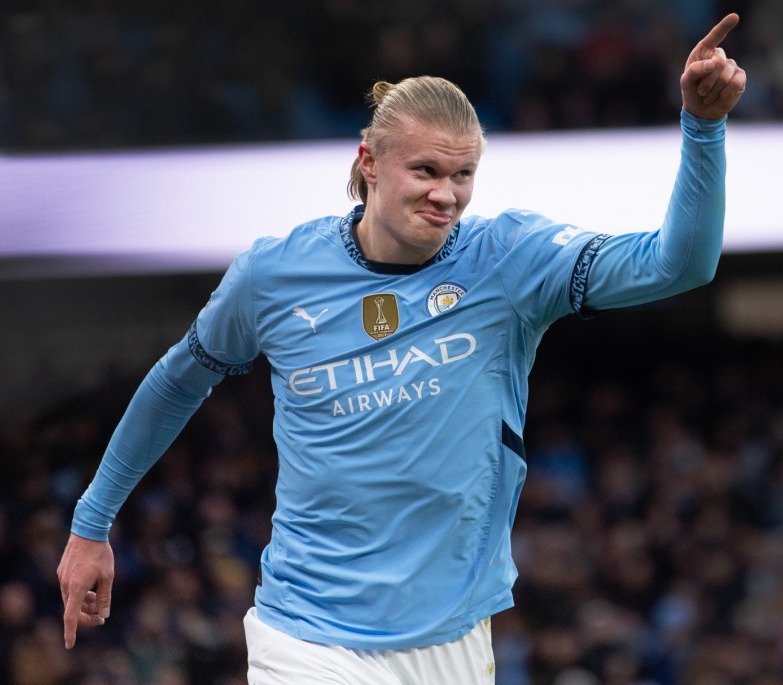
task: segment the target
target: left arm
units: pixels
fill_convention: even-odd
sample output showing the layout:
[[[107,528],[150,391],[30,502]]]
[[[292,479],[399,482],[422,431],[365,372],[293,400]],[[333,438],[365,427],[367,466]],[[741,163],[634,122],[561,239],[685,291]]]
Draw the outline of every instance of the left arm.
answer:
[[[663,226],[656,232],[617,236],[607,240],[597,253],[590,272],[585,308],[592,311],[634,305],[668,297],[709,282],[714,276],[721,250],[725,207],[725,122],[728,113],[738,101],[745,89],[745,72],[718,46],[740,19],[735,13],[724,18],[691,52],[680,81],[683,103],[681,118],[683,135],[681,163]]]

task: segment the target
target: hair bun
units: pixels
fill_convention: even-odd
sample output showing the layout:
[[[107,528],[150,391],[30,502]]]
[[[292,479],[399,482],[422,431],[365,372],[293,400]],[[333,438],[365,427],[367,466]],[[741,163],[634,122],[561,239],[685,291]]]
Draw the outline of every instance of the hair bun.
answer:
[[[373,86],[371,94],[372,99],[375,104],[379,104],[383,99],[395,86],[394,84],[384,81],[378,81]]]

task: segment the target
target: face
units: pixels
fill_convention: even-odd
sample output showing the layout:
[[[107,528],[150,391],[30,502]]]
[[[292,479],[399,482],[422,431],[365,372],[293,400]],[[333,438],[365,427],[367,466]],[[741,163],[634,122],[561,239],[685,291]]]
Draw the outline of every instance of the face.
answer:
[[[361,144],[359,150],[361,169],[368,186],[368,194],[365,215],[357,227],[357,238],[365,256],[374,261],[407,264],[423,263],[438,252],[471,199],[475,176],[482,150],[482,140],[478,133],[457,135],[429,127],[419,122],[411,122],[405,129],[405,135],[393,143],[382,154],[376,155],[365,142]]]

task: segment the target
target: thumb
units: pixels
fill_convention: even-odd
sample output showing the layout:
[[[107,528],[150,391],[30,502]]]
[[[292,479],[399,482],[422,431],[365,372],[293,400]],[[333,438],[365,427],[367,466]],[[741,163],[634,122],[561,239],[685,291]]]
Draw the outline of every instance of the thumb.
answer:
[[[110,614],[112,587],[112,581],[106,578],[98,580],[95,591],[96,597],[96,606],[98,614],[101,618],[105,619],[109,618]]]

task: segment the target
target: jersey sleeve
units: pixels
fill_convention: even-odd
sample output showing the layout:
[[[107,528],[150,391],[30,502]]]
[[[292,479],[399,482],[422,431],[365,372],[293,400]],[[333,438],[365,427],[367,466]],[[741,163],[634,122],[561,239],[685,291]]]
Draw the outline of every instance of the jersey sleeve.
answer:
[[[192,354],[203,366],[223,375],[242,375],[250,372],[253,360],[260,354],[252,288],[252,266],[254,251],[250,250],[239,255],[230,266],[219,285],[192,325],[188,335],[188,342]]]
[[[571,312],[581,313],[594,259],[609,235],[599,234],[568,224],[557,223],[542,215],[523,210],[508,210],[497,218],[493,227],[495,234],[501,236],[502,246],[498,251],[505,253],[499,264],[500,278],[507,296],[520,320],[534,328],[545,327]]]
[[[207,305],[201,312],[186,336],[153,366],[137,390],[110,440],[94,478],[76,505],[71,531],[79,536],[95,540],[107,540],[112,522],[131,491],[177,437],[214,386],[227,376],[248,372],[257,352],[256,335],[250,328],[253,319],[250,292],[250,254],[245,252],[234,261]]]
[[[112,522],[130,492],[176,438],[215,384],[222,380],[223,376],[202,366],[189,351],[186,336],[153,366],[138,388],[113,434],[93,479],[76,505],[70,532],[89,539],[107,540]]]
[[[672,296],[710,282],[715,274],[722,247],[725,206],[725,175],[726,165],[724,145],[726,120],[708,121],[695,118],[683,110],[681,116],[683,134],[680,166],[663,224],[657,231],[613,236],[605,241],[595,255],[586,285],[584,301],[585,311],[591,311],[636,305]]]

